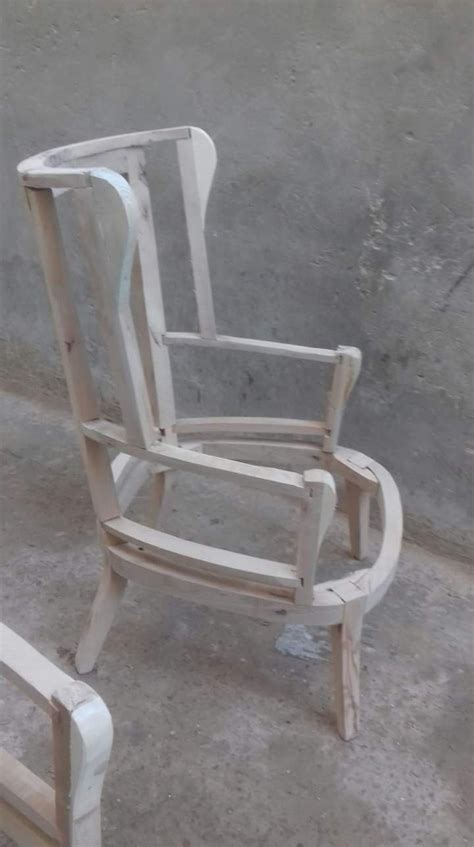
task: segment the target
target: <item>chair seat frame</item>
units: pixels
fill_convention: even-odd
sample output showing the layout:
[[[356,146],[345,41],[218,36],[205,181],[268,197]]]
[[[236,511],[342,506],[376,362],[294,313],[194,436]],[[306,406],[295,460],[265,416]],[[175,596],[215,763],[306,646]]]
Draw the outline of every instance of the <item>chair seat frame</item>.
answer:
[[[360,370],[361,356],[356,347],[325,349],[223,335],[217,333],[204,234],[207,203],[216,165],[214,143],[204,131],[191,126],[97,139],[50,150],[22,162],[17,169],[32,215],[69,391],[104,554],[104,569],[92,610],[77,651],[76,664],[79,673],[91,671],[107,635],[129,578],[185,599],[268,620],[295,621],[332,628],[337,724],[342,738],[349,739],[358,731],[360,638],[364,616],[382,597],[395,574],[402,536],[402,512],[398,490],[389,472],[367,456],[337,445],[344,409]],[[295,563],[276,562],[191,542],[128,519],[124,513],[149,475],[153,476],[156,513],[160,508],[169,472],[183,470],[229,481],[296,500],[301,510]],[[287,357],[332,366],[333,375],[323,420],[234,417],[180,419],[176,417],[169,351],[175,345],[205,347]],[[145,152],[150,143],[173,141],[177,148],[200,332],[170,332],[166,330],[152,209],[146,177]],[[73,191],[98,309],[122,414],[123,426],[104,419],[71,292],[55,199],[65,191]],[[366,557],[371,498],[378,499],[383,531],[380,551],[375,563],[338,580],[315,584],[319,551],[336,506],[335,475],[344,479],[352,554],[361,560]],[[273,466],[283,456],[307,459],[312,468],[300,474]],[[141,317],[131,313],[132,292],[141,294]],[[109,455],[110,448],[120,451],[112,462]]]

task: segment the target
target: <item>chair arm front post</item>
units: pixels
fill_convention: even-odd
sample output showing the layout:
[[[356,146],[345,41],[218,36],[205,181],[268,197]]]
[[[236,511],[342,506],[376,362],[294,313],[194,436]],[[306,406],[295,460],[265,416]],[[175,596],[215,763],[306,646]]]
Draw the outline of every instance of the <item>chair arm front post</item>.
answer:
[[[301,581],[301,587],[295,590],[295,602],[306,605],[312,605],[313,599],[313,590],[320,547],[334,514],[336,503],[336,491],[334,479],[328,471],[317,469],[313,469],[305,472],[303,476],[305,489],[307,496],[302,503],[301,512],[301,522],[298,533],[297,554],[297,560],[296,564],[298,577]]]

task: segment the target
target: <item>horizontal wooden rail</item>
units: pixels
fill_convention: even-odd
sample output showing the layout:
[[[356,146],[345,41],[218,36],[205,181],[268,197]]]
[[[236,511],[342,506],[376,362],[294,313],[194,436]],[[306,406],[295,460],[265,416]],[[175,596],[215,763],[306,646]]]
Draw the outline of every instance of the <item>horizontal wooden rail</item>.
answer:
[[[181,434],[214,433],[239,433],[243,434],[266,433],[322,436],[327,432],[324,422],[319,421],[263,417],[229,417],[207,417],[178,419],[173,428],[176,433]]]
[[[390,473],[378,463],[371,461],[369,466],[377,479],[379,484],[377,496],[383,528],[382,544],[376,561],[357,581],[357,586],[367,594],[366,612],[377,604],[388,588],[394,577],[400,554],[403,534],[403,513],[399,491]]]
[[[103,523],[104,529],[113,536],[125,541],[133,543],[151,552],[167,563],[197,568],[227,576],[291,588],[295,588],[301,585],[293,565],[255,557],[201,544],[177,537],[121,517]]]
[[[324,464],[327,468],[335,473],[343,476],[346,481],[352,482],[361,489],[373,495],[377,494],[379,484],[376,476],[370,468],[372,461],[370,458],[356,451],[341,447],[338,447],[333,454],[323,454]]]
[[[84,435],[100,443],[108,444],[123,452],[141,459],[171,468],[212,476],[269,492],[301,498],[306,496],[302,474],[271,468],[255,466],[218,457],[202,454],[189,449],[159,442],[147,448],[139,447],[128,443],[123,427],[102,419],[98,419],[81,424],[81,428]]]
[[[168,345],[211,347],[219,349],[237,350],[249,352],[253,352],[334,364],[338,361],[338,354],[336,350],[281,343],[256,339],[218,335],[214,338],[204,337],[197,333],[175,332],[168,332],[163,334],[163,342]]]
[[[0,790],[0,796],[3,802],[7,804],[18,814],[46,834],[46,836],[58,842],[60,841],[60,833],[56,824],[55,794],[53,788],[46,783],[16,759],[4,750],[0,750],[0,771],[1,775]]]

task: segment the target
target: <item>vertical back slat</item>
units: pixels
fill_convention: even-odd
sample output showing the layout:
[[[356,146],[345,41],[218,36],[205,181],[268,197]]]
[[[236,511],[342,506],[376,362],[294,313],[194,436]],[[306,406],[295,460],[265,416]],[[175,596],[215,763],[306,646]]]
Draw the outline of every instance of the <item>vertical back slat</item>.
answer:
[[[66,262],[53,194],[50,189],[26,189],[28,201],[33,220],[57,337],[59,342],[61,357],[73,412],[78,423],[100,417],[100,405],[97,392],[88,363],[83,339],[69,284]],[[106,447],[84,437],[80,430],[80,445],[95,511],[99,520],[107,520],[120,514],[108,455]]]
[[[138,226],[138,248],[136,260],[134,264],[134,284],[141,287],[146,312],[138,330],[148,337],[156,392],[158,424],[166,440],[175,440],[175,435],[171,431],[176,419],[173,386],[169,350],[163,342],[163,335],[166,330],[159,264],[152,209],[145,169],[145,156],[142,150],[134,149],[127,152],[129,181],[137,199],[139,211]]]
[[[192,136],[188,139],[177,141],[178,156],[191,259],[200,333],[204,337],[213,339],[216,335],[216,327],[212,294],[204,232],[204,217],[199,188]]]

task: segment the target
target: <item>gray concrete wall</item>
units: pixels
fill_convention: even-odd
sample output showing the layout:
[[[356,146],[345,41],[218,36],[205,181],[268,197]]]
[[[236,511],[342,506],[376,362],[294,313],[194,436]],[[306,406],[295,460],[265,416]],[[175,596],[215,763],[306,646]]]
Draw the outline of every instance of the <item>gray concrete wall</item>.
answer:
[[[209,244],[218,318],[222,331],[320,346],[355,343],[365,354],[362,376],[347,415],[342,441],[368,452],[388,465],[401,485],[410,532],[445,545],[465,545],[469,532],[470,473],[474,444],[468,433],[473,408],[470,378],[472,299],[472,178],[470,92],[472,81],[472,0],[408,2],[397,0],[272,0],[177,0],[80,3],[64,0],[36,3],[4,0],[1,15],[2,68],[1,239],[3,366],[10,384],[56,394],[63,389],[48,307],[28,222],[15,180],[15,165],[22,157],[45,148],[103,134],[186,123],[204,126],[216,140],[221,160],[209,209]],[[244,413],[271,411],[288,415],[313,413],[314,371],[309,365],[225,355],[221,358],[194,355],[178,363],[180,410],[201,413],[225,407]],[[182,328],[190,293],[185,253],[177,234],[181,211],[168,215],[158,212],[170,328]],[[81,295],[81,317],[94,335],[87,296]],[[155,197],[163,183],[154,179]],[[174,197],[167,187],[164,200]]]

